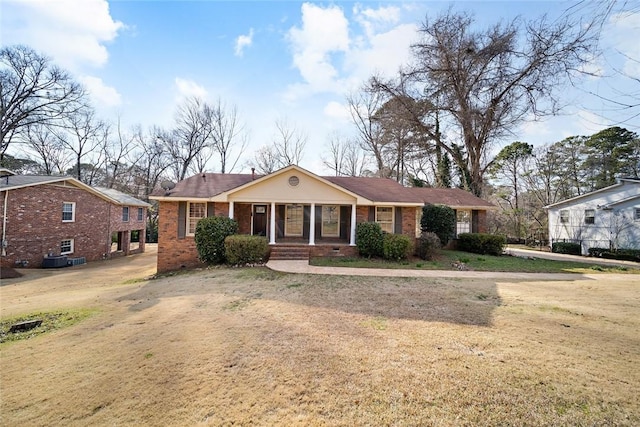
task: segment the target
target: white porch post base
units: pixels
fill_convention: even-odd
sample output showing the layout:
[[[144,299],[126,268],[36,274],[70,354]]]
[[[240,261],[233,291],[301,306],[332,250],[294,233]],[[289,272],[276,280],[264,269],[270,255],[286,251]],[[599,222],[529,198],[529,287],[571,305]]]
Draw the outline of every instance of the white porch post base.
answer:
[[[270,219],[270,238],[269,243],[270,245],[274,245],[276,244],[275,237],[275,232],[276,228],[275,226],[276,222],[275,221],[275,202],[271,202]]]
[[[310,215],[309,228],[310,226],[309,235],[309,245],[315,245],[315,203],[312,203],[310,209]]]
[[[356,232],[356,205],[352,203],[351,212],[351,217],[350,238],[350,246],[355,246],[356,244],[355,240]]]

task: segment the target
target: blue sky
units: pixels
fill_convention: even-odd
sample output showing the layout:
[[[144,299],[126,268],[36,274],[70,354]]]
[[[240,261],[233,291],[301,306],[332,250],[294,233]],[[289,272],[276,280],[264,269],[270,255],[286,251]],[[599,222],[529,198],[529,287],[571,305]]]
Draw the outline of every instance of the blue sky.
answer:
[[[302,166],[318,173],[326,173],[320,159],[330,134],[337,133],[347,136],[354,131],[344,106],[346,92],[356,89],[374,72],[391,75],[409,59],[409,46],[416,38],[416,30],[426,16],[434,16],[449,7],[449,2],[413,1],[310,2],[288,1],[141,1],[69,0],[25,1],[3,0],[0,4],[0,40],[3,46],[23,42],[48,55],[86,85],[101,116],[114,122],[118,114],[126,125],[140,124],[145,128],[154,125],[169,128],[172,124],[176,106],[185,96],[198,95],[211,102],[219,98],[228,105],[235,105],[249,135],[250,144],[242,162],[247,172],[252,155],[260,146],[267,145],[275,134],[275,121],[285,119],[309,136]],[[611,65],[640,78],[640,65],[624,57],[640,58],[640,13],[611,18],[606,26],[602,46],[608,58],[594,60],[593,69],[603,77],[587,79],[580,86],[607,96],[620,98],[616,91],[637,93],[638,83],[621,77],[609,77]],[[598,99],[580,91],[567,91],[567,114],[563,117],[525,125],[502,144],[518,140],[539,144],[558,141],[569,135],[588,134],[629,119],[627,114],[606,109]],[[545,12],[554,17],[574,3],[561,1],[483,2],[455,2],[455,9],[475,12],[479,25],[487,25],[519,15],[531,18]],[[621,124],[636,132],[640,126],[640,120],[634,119]]]

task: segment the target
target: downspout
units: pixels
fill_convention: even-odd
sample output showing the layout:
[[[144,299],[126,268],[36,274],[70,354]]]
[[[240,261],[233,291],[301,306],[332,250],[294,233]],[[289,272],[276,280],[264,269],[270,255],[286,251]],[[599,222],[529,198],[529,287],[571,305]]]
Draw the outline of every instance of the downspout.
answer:
[[[7,244],[6,239],[6,230],[7,216],[8,196],[9,190],[5,190],[4,204],[3,215],[3,228],[2,232],[1,249],[1,256],[6,256],[6,248]]]

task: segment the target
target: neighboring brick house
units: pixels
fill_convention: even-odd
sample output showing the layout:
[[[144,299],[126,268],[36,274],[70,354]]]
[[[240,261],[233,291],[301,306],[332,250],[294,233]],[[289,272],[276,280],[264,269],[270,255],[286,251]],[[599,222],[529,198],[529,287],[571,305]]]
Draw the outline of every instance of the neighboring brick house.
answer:
[[[158,248],[158,272],[201,265],[193,238],[197,221],[204,217],[220,215],[232,217],[238,222],[240,234],[265,235],[274,250],[280,245],[291,244],[307,246],[311,255],[351,255],[356,253],[355,242],[356,223],[374,221],[379,222],[385,232],[417,237],[423,204],[445,204],[456,210],[458,221],[457,232],[482,232],[486,230],[486,211],[495,208],[492,204],[460,189],[407,188],[390,179],[357,177],[320,177],[293,164],[269,175],[201,173],[178,182],[173,188],[155,192],[150,198],[159,202]]]
[[[146,211],[149,204],[117,191],[91,187],[71,177],[16,175],[6,170],[0,170],[0,198],[2,202],[3,214],[0,231],[2,239],[1,265],[7,267],[23,266],[36,268],[42,266],[45,257],[64,256],[92,261],[145,251]]]

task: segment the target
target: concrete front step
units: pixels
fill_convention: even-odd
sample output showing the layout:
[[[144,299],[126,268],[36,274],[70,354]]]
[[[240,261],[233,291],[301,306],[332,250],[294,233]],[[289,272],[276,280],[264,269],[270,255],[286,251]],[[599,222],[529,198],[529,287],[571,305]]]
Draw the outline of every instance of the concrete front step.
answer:
[[[271,249],[270,260],[309,260],[309,248],[305,247],[297,246],[273,246]]]

